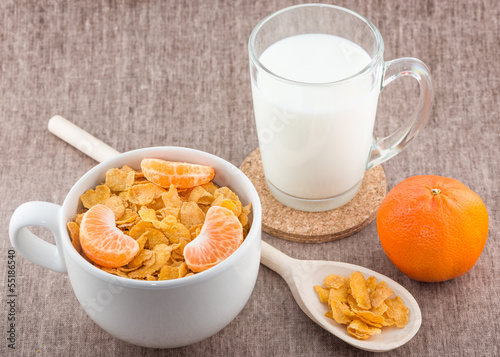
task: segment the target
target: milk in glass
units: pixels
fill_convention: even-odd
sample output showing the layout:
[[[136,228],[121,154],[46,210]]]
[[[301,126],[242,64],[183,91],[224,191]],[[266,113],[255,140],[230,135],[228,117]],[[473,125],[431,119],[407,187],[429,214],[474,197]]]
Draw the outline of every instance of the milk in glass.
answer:
[[[380,85],[374,82],[375,75],[369,70],[364,71],[371,62],[370,56],[359,45],[340,37],[323,34],[304,34],[286,38],[273,44],[260,55],[259,61],[272,75],[266,71],[260,71],[256,79],[252,81],[252,89],[257,129],[266,179],[274,187],[288,195],[306,199],[324,199],[338,196],[359,184],[363,177],[369,157],[372,143],[372,136]],[[342,87],[334,84],[338,81],[342,81]],[[357,75],[355,80],[348,78]]]

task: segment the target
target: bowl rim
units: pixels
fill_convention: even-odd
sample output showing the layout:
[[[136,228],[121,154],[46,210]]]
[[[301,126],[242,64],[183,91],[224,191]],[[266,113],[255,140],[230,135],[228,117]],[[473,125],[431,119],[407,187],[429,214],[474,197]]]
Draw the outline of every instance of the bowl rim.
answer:
[[[156,146],[127,151],[96,165],[77,180],[66,196],[63,203],[59,218],[60,237],[63,248],[64,259],[70,259],[83,270],[99,280],[116,285],[142,289],[172,289],[182,286],[196,284],[210,280],[227,270],[232,268],[236,262],[252,247],[257,239],[260,250],[262,210],[258,194],[253,184],[241,170],[221,157],[202,151],[190,148],[171,146]],[[76,251],[71,242],[66,225],[66,218],[71,205],[75,199],[79,199],[82,188],[89,189],[94,187],[88,187],[88,181],[97,181],[99,177],[104,177],[107,170],[111,168],[120,166],[119,162],[136,160],[140,157],[156,157],[167,153],[175,155],[180,153],[193,155],[193,163],[202,163],[208,161],[214,161],[228,168],[225,173],[231,170],[230,174],[243,184],[252,205],[252,216],[250,229],[244,241],[237,250],[222,262],[207,270],[190,276],[172,280],[152,281],[130,279],[121,277],[105,272],[86,261],[81,254]]]

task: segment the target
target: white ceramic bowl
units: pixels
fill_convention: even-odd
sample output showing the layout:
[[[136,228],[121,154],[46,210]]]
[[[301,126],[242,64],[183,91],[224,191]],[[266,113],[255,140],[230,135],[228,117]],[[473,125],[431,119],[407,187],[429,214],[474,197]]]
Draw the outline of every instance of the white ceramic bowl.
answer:
[[[87,313],[98,325],[114,336],[127,342],[145,347],[166,348],[179,347],[197,342],[215,334],[229,324],[240,312],[250,297],[257,277],[260,261],[261,223],[261,207],[258,195],[250,180],[237,168],[223,159],[207,153],[191,149],[175,147],[153,147],[123,153],[98,165],[86,173],[72,188],[61,206],[45,202],[29,202],[19,206],[12,216],[9,229],[11,241],[15,249],[28,259],[46,268],[63,273],[67,273],[76,297]],[[87,190],[104,181],[106,170],[127,164],[135,168],[140,167],[140,161],[145,157],[187,162],[212,166],[217,172],[213,182],[231,188],[240,198],[243,204],[252,203],[251,229],[241,246],[228,258],[213,268],[189,277],[167,281],[138,281],[119,277],[106,273],[90,264],[73,248],[65,225],[81,207],[79,197]],[[37,237],[28,230],[27,226],[42,226],[50,229],[55,236],[56,246]]]

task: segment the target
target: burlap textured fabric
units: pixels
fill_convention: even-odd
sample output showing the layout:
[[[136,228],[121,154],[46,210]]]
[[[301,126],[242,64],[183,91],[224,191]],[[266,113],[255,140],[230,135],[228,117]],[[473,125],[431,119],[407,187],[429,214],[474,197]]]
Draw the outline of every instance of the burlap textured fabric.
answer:
[[[16,255],[15,350],[8,348],[8,249],[8,223],[13,210],[24,201],[43,200],[60,204],[75,181],[97,163],[47,132],[47,120],[58,113],[120,151],[159,145],[179,145],[211,152],[238,166],[258,145],[251,98],[247,43],[252,28],[265,16],[297,1],[123,1],[1,0],[0,5],[0,272],[0,355],[35,356],[368,356],[324,331],[300,311],[282,278],[262,265],[254,292],[245,308],[229,326],[216,335],[197,344],[173,350],[144,349],[117,340],[93,323],[76,300],[67,277],[44,269]],[[385,60],[411,55],[424,61],[430,68],[435,90],[434,108],[429,122],[410,148],[383,165],[389,189],[406,177],[419,174],[435,174],[457,178],[481,195],[490,213],[490,233],[486,247],[476,266],[465,276],[445,283],[427,284],[412,281],[397,270],[384,254],[377,237],[375,221],[356,235],[335,242],[307,245],[282,240],[263,234],[263,239],[295,258],[336,260],[362,265],[385,274],[405,286],[419,302],[423,317],[422,327],[412,341],[387,355],[394,356],[498,356],[500,335],[499,215],[498,211],[500,168],[498,146],[500,133],[499,84],[500,6],[496,0],[362,1],[341,0],[334,2],[368,17],[379,29],[385,41]],[[383,89],[376,130],[380,136],[395,130],[411,109],[412,82],[404,80]],[[39,235],[52,242],[49,232],[38,230]]]

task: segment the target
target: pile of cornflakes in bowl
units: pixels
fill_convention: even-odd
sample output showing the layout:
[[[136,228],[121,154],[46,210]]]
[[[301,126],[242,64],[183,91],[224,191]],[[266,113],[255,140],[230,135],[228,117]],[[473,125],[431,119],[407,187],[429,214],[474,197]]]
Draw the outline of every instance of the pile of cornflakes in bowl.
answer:
[[[184,254],[185,247],[202,233],[206,215],[212,207],[222,207],[228,217],[237,223],[242,239],[248,234],[249,226],[250,203],[244,208],[237,195],[227,187],[220,187],[211,181],[214,175],[212,168],[199,165],[167,162],[173,171],[169,173],[170,180],[158,180],[158,176],[145,174],[144,170],[138,170],[126,165],[120,168],[112,168],[106,172],[105,182],[85,192],[80,198],[83,208],[67,225],[74,248],[88,261],[104,271],[125,278],[148,280],[170,280],[192,275],[202,270],[187,264]],[[134,239],[138,247],[127,263],[120,266],[105,264],[89,255],[90,250],[86,250],[83,241],[81,225],[86,213],[101,205],[105,206],[114,215],[114,226],[126,236]],[[209,173],[200,179],[200,174],[196,172],[200,167]],[[164,163],[154,158],[154,164],[161,164],[160,170],[166,170]]]
[[[378,282],[373,275],[366,280],[360,272],[355,272],[349,277],[332,274],[327,276],[324,280],[323,286],[313,286],[321,302],[328,304],[329,310],[325,315],[338,323],[347,325],[347,332],[356,338],[363,340],[373,335],[380,334],[383,326],[394,326],[398,328],[404,328],[408,321],[409,311],[399,296],[392,298],[393,292],[384,281]]]

